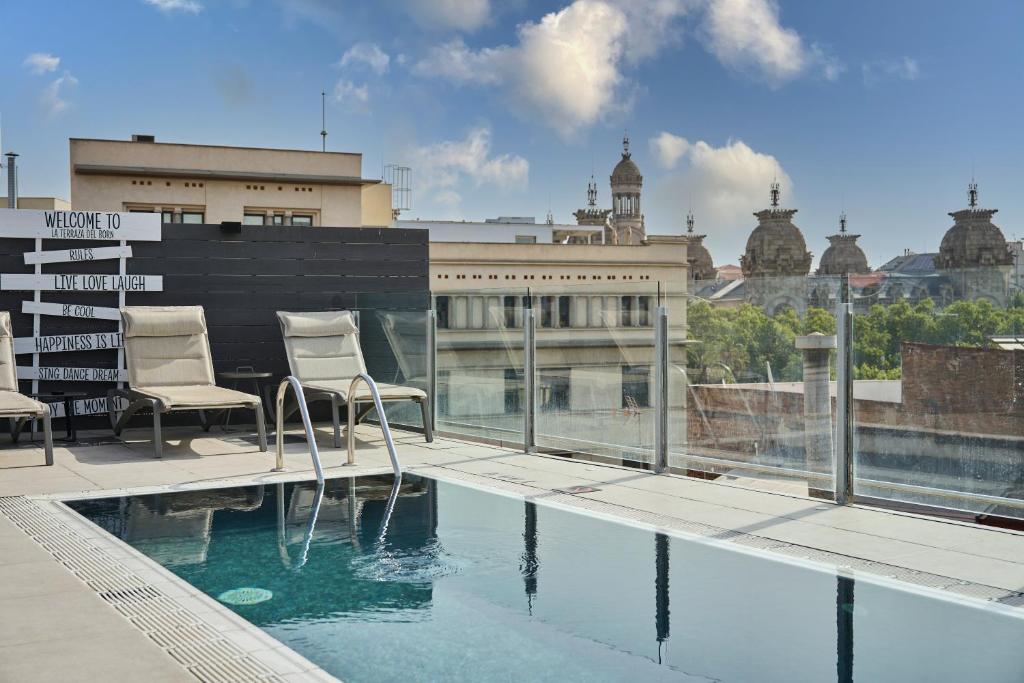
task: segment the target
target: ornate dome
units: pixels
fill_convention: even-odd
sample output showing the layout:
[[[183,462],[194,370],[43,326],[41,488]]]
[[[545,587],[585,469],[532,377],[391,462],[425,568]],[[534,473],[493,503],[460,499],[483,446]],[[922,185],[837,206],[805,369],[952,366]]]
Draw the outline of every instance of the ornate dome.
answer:
[[[954,219],[954,224],[946,233],[942,240],[939,253],[934,262],[939,270],[978,268],[1011,265],[1013,260],[1003,233],[991,220],[997,210],[970,208],[948,214]]]
[[[613,170],[611,177],[611,182],[613,186],[619,184],[638,184],[642,183],[642,175],[638,167],[631,158],[628,152],[624,152],[622,158],[616,165]]]
[[[846,232],[847,221],[845,212],[840,216],[840,232],[827,238],[830,244],[821,257],[816,274],[821,275],[841,275],[853,273],[862,274],[870,272],[865,254],[855,242],[861,235],[850,234]]]
[[[713,280],[717,278],[716,270],[714,266],[712,257],[707,249],[703,244],[704,235],[691,235],[687,249],[691,280]]]
[[[811,255],[806,248],[806,243],[801,232],[792,222],[792,216],[796,213],[796,209],[783,209],[773,208],[754,213],[760,222],[748,238],[744,255],[740,259],[743,274],[745,278],[781,276],[802,276],[810,273]]]

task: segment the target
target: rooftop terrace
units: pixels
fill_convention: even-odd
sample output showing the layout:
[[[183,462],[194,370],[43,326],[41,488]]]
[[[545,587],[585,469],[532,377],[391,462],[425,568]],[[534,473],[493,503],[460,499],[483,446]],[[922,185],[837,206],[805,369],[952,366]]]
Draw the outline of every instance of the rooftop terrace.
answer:
[[[273,473],[274,453],[259,453],[248,431],[203,433],[183,428],[169,431],[162,461],[152,459],[148,431],[129,432],[122,443],[103,434],[83,435],[83,443],[56,449],[54,467],[43,467],[41,448],[30,443],[4,452],[0,476],[0,636],[0,674],[12,680],[67,680],[74,676],[95,680],[222,680],[332,680],[323,671],[145,557],[74,514],[56,501],[86,497],[107,497],[125,492],[164,492],[311,478],[309,453],[299,431],[289,432],[285,449],[286,473]],[[751,489],[742,477],[724,477],[712,482],[612,465],[535,454],[448,438],[425,444],[420,433],[395,431],[399,456],[407,472],[513,494],[530,500],[628,521],[672,533],[691,534],[709,540],[833,566],[853,577],[879,576],[1024,610],[1024,533],[856,505],[840,506],[778,490]],[[328,478],[391,472],[379,429],[369,424],[357,427],[357,466],[345,468],[345,451],[331,448],[330,425],[319,427],[317,439]],[[132,652],[132,657],[111,656],[116,652]]]

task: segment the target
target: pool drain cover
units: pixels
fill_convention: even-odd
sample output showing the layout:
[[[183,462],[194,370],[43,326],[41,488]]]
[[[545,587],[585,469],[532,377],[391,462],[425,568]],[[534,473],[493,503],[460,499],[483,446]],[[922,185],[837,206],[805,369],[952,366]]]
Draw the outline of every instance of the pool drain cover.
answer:
[[[218,596],[218,600],[224,603],[232,605],[252,605],[264,602],[272,599],[273,594],[270,590],[254,587],[243,587],[225,591]]]

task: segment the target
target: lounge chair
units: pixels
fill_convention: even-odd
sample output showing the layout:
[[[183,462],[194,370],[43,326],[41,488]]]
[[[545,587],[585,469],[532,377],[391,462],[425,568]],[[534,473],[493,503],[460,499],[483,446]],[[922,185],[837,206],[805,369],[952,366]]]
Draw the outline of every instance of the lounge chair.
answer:
[[[260,451],[268,451],[261,397],[216,386],[204,314],[202,306],[161,307],[132,306],[121,308],[129,389],[108,392],[108,406],[114,433],[119,435],[131,416],[144,408],[153,412],[154,448],[156,457],[162,457],[161,417],[163,413],[182,411],[199,411],[203,428],[208,430],[214,420],[207,420],[206,409],[220,412],[234,408],[252,409],[255,413]],[[114,399],[117,395],[128,400],[128,405],[117,419]]]
[[[53,465],[53,449],[50,411],[48,406],[19,392],[10,313],[3,310],[0,314],[0,376],[0,417],[7,417],[10,421],[12,441],[16,442],[24,425],[30,420],[41,419],[43,424],[45,461],[45,465]]]
[[[290,370],[302,385],[307,402],[315,400],[331,400],[335,448],[342,448],[339,406],[344,403],[350,412],[356,410],[356,422],[373,408],[372,395],[364,382],[360,384],[354,395],[350,396],[349,391],[353,380],[358,374],[367,372],[359,340],[359,329],[351,311],[307,312],[279,312],[278,316],[281,324]],[[427,393],[419,388],[389,384],[376,383],[382,402],[413,401],[420,405],[426,439],[433,442]],[[365,404],[360,413],[359,403]]]

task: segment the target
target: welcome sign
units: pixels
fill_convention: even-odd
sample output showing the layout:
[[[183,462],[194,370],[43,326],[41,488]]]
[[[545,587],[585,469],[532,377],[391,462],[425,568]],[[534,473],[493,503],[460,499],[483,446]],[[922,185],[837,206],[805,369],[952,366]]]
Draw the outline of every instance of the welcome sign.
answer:
[[[0,237],[23,238],[140,241],[159,241],[161,237],[161,215],[153,213],[97,212],[93,211],[58,211],[15,209],[0,209]]]
[[[15,355],[32,357],[32,365],[18,364],[17,378],[32,381],[32,392],[39,391],[39,381],[74,382],[111,382],[121,384],[127,379],[123,364],[123,338],[118,307],[124,305],[126,292],[157,292],[163,290],[163,277],[158,275],[128,274],[126,264],[133,254],[128,241],[160,241],[163,219],[156,213],[0,209],[0,238],[34,239],[34,250],[23,252],[24,262],[34,273],[0,273],[0,291],[32,291],[32,301],[22,301],[22,311],[33,316],[32,336],[14,338]],[[116,368],[88,367],[60,367],[60,363],[40,365],[41,354],[85,351],[117,351]],[[118,322],[118,331],[46,335],[41,330],[44,317],[94,319]],[[110,293],[116,295],[110,306],[47,302],[42,301],[42,292]],[[69,263],[114,260],[118,260],[118,273],[43,273],[43,265]],[[71,249],[43,250],[43,240],[107,240],[116,242],[113,247],[85,246]],[[76,413],[82,415],[107,412],[107,397],[98,397],[75,402]],[[50,404],[53,417],[63,417],[64,404]]]

